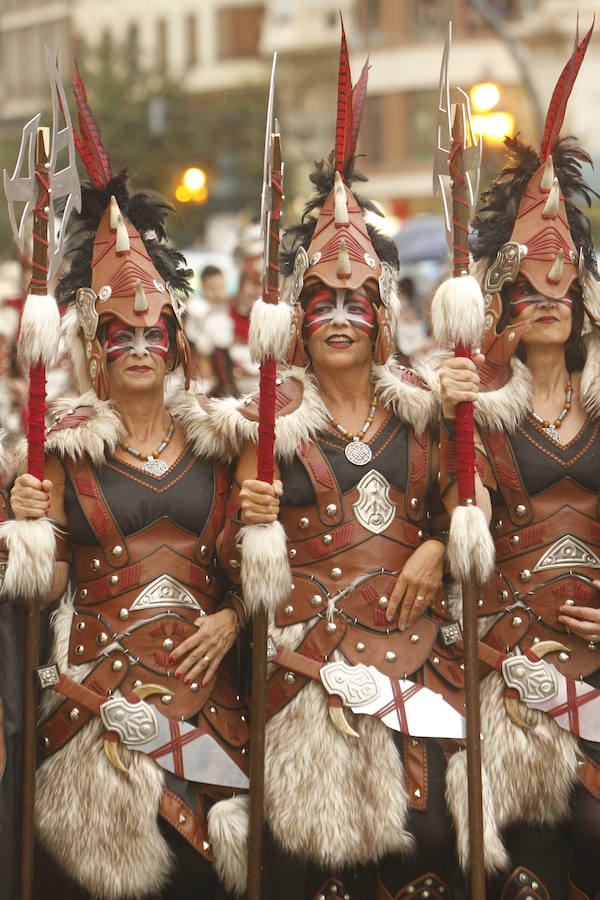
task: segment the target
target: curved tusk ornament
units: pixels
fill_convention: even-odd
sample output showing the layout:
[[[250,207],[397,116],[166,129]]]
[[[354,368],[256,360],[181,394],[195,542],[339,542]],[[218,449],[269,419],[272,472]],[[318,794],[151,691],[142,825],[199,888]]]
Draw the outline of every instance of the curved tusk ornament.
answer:
[[[329,705],[328,709],[331,721],[340,732],[348,736],[356,738],[360,738],[360,734],[350,725],[345,716],[343,706]]]
[[[106,757],[113,766],[124,773],[128,773],[128,768],[122,761],[119,754],[119,742],[105,738],[103,741],[104,752]]]

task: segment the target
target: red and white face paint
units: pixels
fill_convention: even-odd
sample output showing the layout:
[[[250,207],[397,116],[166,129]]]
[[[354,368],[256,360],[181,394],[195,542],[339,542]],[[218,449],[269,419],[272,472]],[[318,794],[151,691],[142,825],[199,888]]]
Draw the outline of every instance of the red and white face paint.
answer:
[[[151,353],[166,361],[169,348],[169,340],[167,328],[164,320],[161,316],[156,325],[144,328],[140,327],[135,328],[128,326],[116,319],[112,320],[108,327],[106,339],[106,350],[108,362],[112,362],[127,353],[131,353],[137,356],[144,356]]]
[[[323,286],[317,290],[307,302],[304,323],[306,336],[310,337],[317,329],[329,323],[341,327],[350,325],[361,330],[372,338],[376,329],[376,317],[373,305],[365,295],[358,291],[339,289],[333,289]]]
[[[569,295],[564,298],[556,300],[548,298],[541,294],[537,293],[534,287],[525,278],[519,278],[515,283],[510,301],[511,313],[512,317],[516,319],[529,307],[535,304],[548,303],[559,303],[563,304],[570,310],[573,304],[573,298]]]

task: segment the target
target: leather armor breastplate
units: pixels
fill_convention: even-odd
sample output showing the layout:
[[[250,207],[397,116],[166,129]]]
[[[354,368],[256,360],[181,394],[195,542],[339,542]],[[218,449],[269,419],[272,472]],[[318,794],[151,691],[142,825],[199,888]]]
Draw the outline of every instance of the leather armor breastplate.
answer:
[[[588,423],[574,440],[564,447],[558,447],[550,441],[530,422],[525,422],[510,441],[497,431],[483,437],[497,486],[493,499],[492,531],[496,549],[496,572],[482,591],[481,615],[505,612],[486,640],[505,648],[518,644],[523,651],[539,640],[559,640],[568,649],[547,656],[563,673],[575,677],[588,675],[600,666],[600,653],[596,645],[566,632],[557,618],[560,606],[566,602],[582,606],[599,606],[598,592],[591,582],[600,576],[599,470],[600,428],[599,423]]]
[[[174,648],[193,633],[195,618],[216,611],[221,588],[214,555],[215,539],[223,520],[225,499],[229,483],[228,470],[217,465],[210,479],[204,478],[206,513],[200,534],[188,531],[164,514],[173,500],[167,493],[158,505],[156,521],[133,534],[125,534],[120,525],[119,512],[127,510],[130,499],[125,479],[122,488],[122,510],[109,508],[96,472],[86,460],[75,462],[68,460],[64,464],[81,513],[87,524],[83,532],[86,539],[93,533],[97,543],[73,543],[73,562],[77,586],[69,647],[69,664],[96,662],[115,652],[115,665],[126,669],[118,687],[126,693],[138,682],[158,684],[167,688],[172,695],[155,703],[168,701],[161,711],[170,718],[190,717],[202,710],[210,696],[212,716],[216,719],[215,699],[230,709],[243,707],[231,689],[227,673],[204,686],[194,683],[187,685],[176,679],[169,658]],[[233,743],[240,748],[247,738],[247,727],[236,712],[238,729]],[[188,486],[188,504],[193,508],[201,507],[202,499],[189,492]],[[227,667],[225,660],[219,671],[219,677]],[[223,720],[226,736],[231,737]]]
[[[279,516],[287,534],[294,589],[289,599],[276,613],[277,627],[318,619],[299,650],[323,660],[337,646],[351,663],[372,664],[389,676],[406,677],[420,671],[431,658],[431,666],[421,675],[426,684],[438,690],[462,685],[463,677],[456,653],[439,645],[438,626],[443,625],[446,606],[445,592],[441,588],[433,612],[422,616],[404,632],[386,620],[386,607],[398,573],[410,555],[427,536],[428,520],[425,502],[430,488],[430,435],[419,435],[393,418],[390,427],[382,429],[381,442],[392,451],[380,462],[377,439],[372,443],[373,459],[369,465],[348,470],[343,452],[344,443],[338,443],[334,454],[328,445],[326,454],[320,441],[303,445],[292,464],[288,465],[284,481],[297,466],[312,485],[313,504],[291,506],[284,495]],[[291,684],[277,671],[269,683],[267,694],[271,711],[281,707],[299,688],[297,678]],[[347,489],[342,492],[338,478],[338,463],[342,463]],[[354,474],[354,485],[348,486],[347,473]],[[291,484],[300,484],[303,479],[298,472]]]

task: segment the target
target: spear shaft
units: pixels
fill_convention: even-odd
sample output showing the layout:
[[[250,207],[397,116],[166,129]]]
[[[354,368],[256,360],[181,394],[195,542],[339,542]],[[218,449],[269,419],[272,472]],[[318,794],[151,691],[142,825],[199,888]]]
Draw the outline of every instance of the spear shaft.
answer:
[[[467,763],[471,897],[475,900],[485,900],[481,755],[477,617],[476,613],[479,591],[473,572],[462,581],[463,612],[463,633],[467,735]],[[453,140],[449,161],[452,192],[453,276],[459,278],[469,276],[469,259],[468,232],[470,207],[463,155],[465,136],[465,110],[463,104],[457,102],[452,130]],[[456,432],[457,484],[460,505],[466,505],[475,503],[475,471],[473,406],[472,402],[464,402],[457,405],[455,422]],[[459,342],[455,346],[455,357],[471,358],[471,345]]]
[[[264,764],[266,719],[267,613],[262,605],[252,616],[252,704],[250,758],[250,800],[248,850],[248,875],[247,890],[248,900],[259,900],[261,893],[262,843],[264,796]],[[282,166],[279,134],[271,134],[271,156],[270,201],[265,218],[265,250],[263,302],[277,305],[279,298],[279,266],[280,224],[282,197]],[[257,479],[272,484],[274,471],[276,360],[271,354],[261,360],[259,390],[259,419],[257,457]]]
[[[39,611],[35,599],[30,599],[27,604],[25,619],[23,741],[20,900],[30,900],[33,892],[35,775],[36,771],[36,727],[37,693],[35,669],[39,664]],[[36,134],[35,157],[35,175],[38,187],[37,201],[33,214],[33,235],[32,278],[29,292],[42,296],[47,293],[48,259],[48,216],[49,194],[48,150],[49,130],[45,128],[38,128]],[[30,378],[27,431],[29,473],[42,480],[44,476],[44,417],[46,393],[46,372],[44,363],[40,362],[30,367]]]

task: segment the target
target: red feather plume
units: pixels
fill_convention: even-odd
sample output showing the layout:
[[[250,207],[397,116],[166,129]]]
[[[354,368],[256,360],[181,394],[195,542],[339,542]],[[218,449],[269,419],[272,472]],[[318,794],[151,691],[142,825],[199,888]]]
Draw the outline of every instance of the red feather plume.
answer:
[[[366,96],[369,65],[368,57],[362,69],[360,77],[352,91],[352,131],[348,159],[354,157],[356,151],[356,147],[361,121]]]
[[[99,128],[89,106],[85,89],[75,60],[76,77],[72,82],[77,107],[80,135],[73,124],[74,142],[83,164],[93,184],[98,188],[105,187],[113,175],[109,156],[101,140]]]
[[[555,87],[549,106],[545,124],[541,148],[541,155],[543,162],[548,158],[557,139],[563,122],[567,103],[574,83],[588,46],[594,26],[594,21],[591,27],[579,45],[579,23],[577,23],[574,48],[571,56],[564,68]]]
[[[341,28],[342,32],[338,76],[338,90],[335,147],[335,170],[340,172],[343,176],[349,162],[354,156],[366,94],[369,64],[368,59],[363,68],[359,80],[352,89],[352,83],[346,39],[342,17],[340,12]]]
[[[351,77],[345,33],[342,20],[341,24],[342,32],[339,64],[336,130],[335,139],[335,170],[343,174],[348,160],[352,134],[352,92]]]

